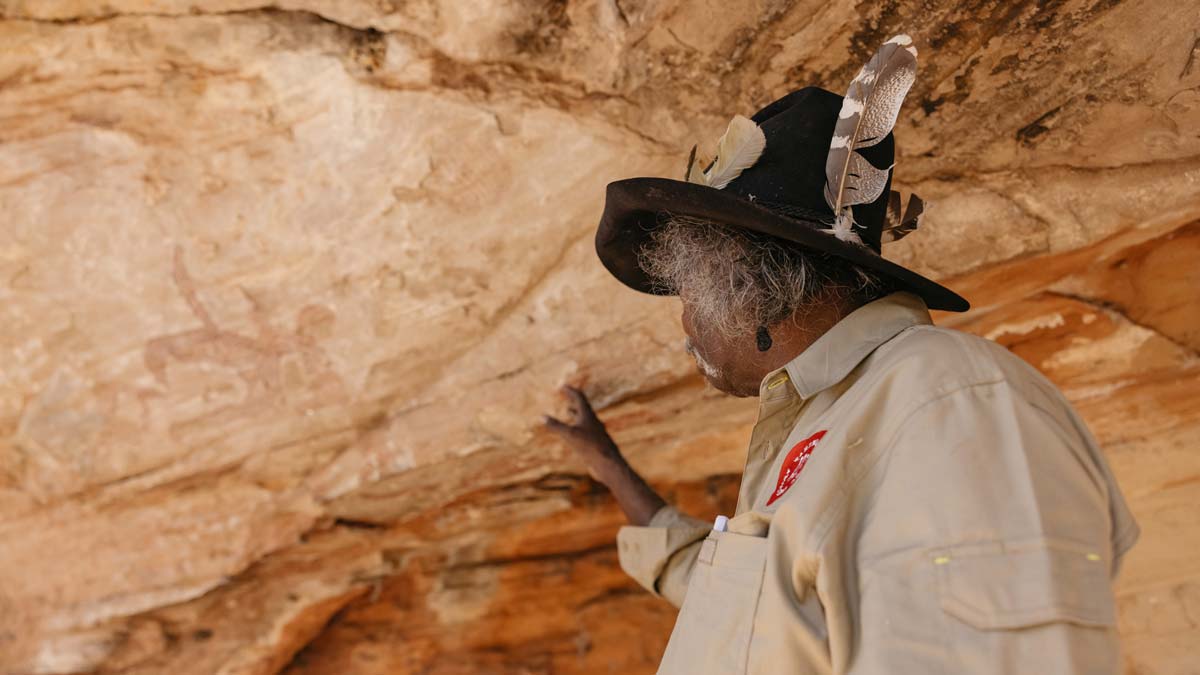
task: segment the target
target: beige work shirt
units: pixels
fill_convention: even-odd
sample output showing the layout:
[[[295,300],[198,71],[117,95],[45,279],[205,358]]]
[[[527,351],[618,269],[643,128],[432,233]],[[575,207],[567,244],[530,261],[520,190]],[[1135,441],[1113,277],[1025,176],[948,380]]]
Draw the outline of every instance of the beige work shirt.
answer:
[[[903,291],[868,304],[845,318],[798,356],[764,378],[736,510],[723,533],[667,505],[644,527],[626,526],[617,534],[621,567],[646,588],[681,608],[658,672],[666,674],[873,673],[926,675],[936,673],[1118,673],[1119,665],[1111,579],[1140,532],[1094,439],[1060,392],[1036,370],[994,342],[933,325],[922,299]]]

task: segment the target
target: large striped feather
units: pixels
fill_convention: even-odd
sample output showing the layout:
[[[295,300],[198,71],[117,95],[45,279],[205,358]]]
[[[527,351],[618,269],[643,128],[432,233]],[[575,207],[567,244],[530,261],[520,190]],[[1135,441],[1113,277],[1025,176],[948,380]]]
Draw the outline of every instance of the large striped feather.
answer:
[[[858,224],[854,221],[852,205],[873,203],[881,195],[893,165],[883,169],[875,168],[857,150],[878,144],[893,128],[904,98],[915,79],[916,67],[916,50],[909,35],[901,34],[889,39],[861,69],[848,87],[834,131],[826,163],[825,200],[836,216],[831,232],[840,239],[862,243],[854,229]]]

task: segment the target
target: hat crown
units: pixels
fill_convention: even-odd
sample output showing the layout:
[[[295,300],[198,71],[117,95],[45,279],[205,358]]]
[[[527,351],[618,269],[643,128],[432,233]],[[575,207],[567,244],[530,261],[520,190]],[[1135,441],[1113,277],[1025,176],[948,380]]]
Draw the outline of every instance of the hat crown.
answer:
[[[809,86],[794,91],[770,103],[756,112],[750,119],[762,129],[766,139],[765,147],[757,162],[745,169],[722,189],[755,205],[796,220],[801,226],[830,229],[835,216],[825,200],[826,164],[834,131],[843,102],[842,96],[819,87]],[[861,241],[878,254],[881,250],[881,241],[891,183],[891,171],[881,195],[874,202],[852,206]],[[894,157],[894,137],[890,131],[880,143],[858,151],[873,166],[884,170],[892,164]]]

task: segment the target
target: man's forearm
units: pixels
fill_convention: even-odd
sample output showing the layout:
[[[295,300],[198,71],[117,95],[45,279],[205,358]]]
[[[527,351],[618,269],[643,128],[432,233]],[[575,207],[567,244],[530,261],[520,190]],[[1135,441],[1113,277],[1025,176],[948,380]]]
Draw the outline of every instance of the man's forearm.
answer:
[[[610,490],[632,525],[646,526],[656,512],[667,504],[622,457],[609,465],[607,469],[599,474],[599,478]]]

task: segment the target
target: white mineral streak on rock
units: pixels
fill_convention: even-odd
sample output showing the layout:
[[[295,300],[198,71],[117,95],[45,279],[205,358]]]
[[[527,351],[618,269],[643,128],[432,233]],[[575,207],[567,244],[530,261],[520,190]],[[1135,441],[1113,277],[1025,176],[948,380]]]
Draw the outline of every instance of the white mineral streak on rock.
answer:
[[[1064,318],[1059,312],[1047,315],[1035,317],[1021,322],[1000,325],[986,333],[984,337],[993,340],[1009,335],[1025,335],[1037,330],[1045,330],[1055,328],[1064,325]]]

